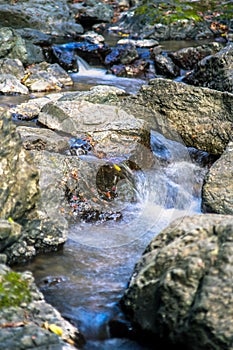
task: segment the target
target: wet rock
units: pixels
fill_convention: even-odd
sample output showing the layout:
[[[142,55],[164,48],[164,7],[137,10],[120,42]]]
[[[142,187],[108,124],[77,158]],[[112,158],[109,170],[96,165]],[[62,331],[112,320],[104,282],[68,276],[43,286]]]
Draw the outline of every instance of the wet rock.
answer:
[[[21,83],[14,75],[10,74],[0,74],[0,93],[3,94],[7,95],[22,94],[28,94],[29,92],[28,88],[22,84]]]
[[[179,76],[180,74],[180,70],[173,62],[170,57],[167,57],[161,54],[157,54],[154,58],[155,67],[157,74],[160,74],[168,78],[174,78]]]
[[[149,166],[152,162],[150,147],[150,138],[147,123],[135,118],[118,107],[108,105],[94,104],[84,101],[58,101],[54,103],[49,103],[43,107],[39,115],[38,119],[40,123],[54,130],[66,132],[76,137],[78,134],[86,134],[90,136],[94,145],[94,153],[98,156],[109,158],[120,157],[133,161],[141,167],[145,166]]]
[[[232,249],[233,227],[232,216],[202,214],[180,219],[174,221],[154,238],[135,267],[127,289],[121,301],[122,308],[132,323],[137,332],[139,338],[152,336],[154,342],[173,346],[178,344],[182,348],[188,348],[192,350],[197,350],[209,348],[219,350],[224,349],[231,349],[232,343],[232,297]]]
[[[113,185],[118,196],[118,201],[125,197],[128,191],[133,197],[133,181],[128,181],[126,175],[121,166],[117,166],[108,160],[101,160],[96,157],[77,157],[57,154],[45,151],[39,152],[34,152],[34,156],[40,170],[40,185],[42,194],[41,203],[41,210],[46,212],[49,217],[58,221],[71,222],[76,221],[94,222],[120,219],[122,215],[118,209],[120,205],[113,201],[116,196],[114,196]],[[122,188],[118,192],[116,187],[119,179],[124,180],[127,190]]]
[[[224,150],[229,141],[232,139],[232,132],[233,122],[232,118],[233,98],[232,94],[204,88],[200,88],[187,85],[169,80],[159,78],[150,80],[149,85],[144,85],[136,96],[130,96],[119,101],[118,105],[135,116],[140,118],[143,116],[149,123],[151,127],[160,132],[165,136],[172,138],[178,133],[181,137],[186,145],[205,151],[211,154],[220,155]]]
[[[17,129],[20,135],[23,142],[23,145],[26,150],[44,150],[53,151],[58,153],[68,149],[68,142],[67,138],[61,136],[51,130],[40,128],[34,128],[26,126],[18,126]]]
[[[50,64],[46,62],[42,62],[42,63],[28,67],[25,73],[26,74],[23,80],[24,85],[28,87],[30,91],[44,91],[59,90],[63,87],[73,85],[73,81],[65,70],[56,63]]]
[[[46,58],[48,62],[53,63],[58,63],[61,67],[67,71],[76,72],[78,71],[77,55],[74,51],[70,51],[63,49],[61,45],[54,45],[52,46],[46,50]]]
[[[76,24],[75,20],[70,8],[66,2],[57,0],[53,0],[48,3],[46,0],[42,0],[39,2],[35,0],[30,1],[30,5],[26,0],[10,3],[6,0],[2,0],[0,7],[0,20],[1,26],[8,26],[14,28],[30,28],[38,30],[46,34],[63,37],[77,33],[82,33],[83,29],[80,25]]]
[[[222,44],[216,42],[212,42],[214,43],[211,43],[195,47],[190,47],[181,49],[175,52],[171,52],[167,55],[172,59],[174,63],[182,69],[188,70],[193,69],[195,65],[205,57],[209,55],[212,55],[221,50],[222,46]]]
[[[230,142],[226,149],[219,159],[213,164],[206,176],[204,180],[203,190],[202,195],[202,207],[205,212],[212,212],[222,214],[229,214],[233,215],[233,184],[232,180],[233,158],[233,142]]]
[[[24,348],[37,349],[45,349],[56,350],[75,349],[83,342],[83,338],[79,331],[61,316],[59,312],[50,305],[46,303],[43,296],[35,285],[34,280],[31,273],[27,271],[23,273],[18,273],[13,271],[4,265],[0,265],[1,302],[0,309],[1,326],[0,329],[0,347],[11,350]],[[61,335],[56,334],[52,331],[54,325]]]
[[[93,43],[92,41],[84,40],[86,41],[81,40],[80,41],[74,42],[70,42],[66,44],[59,45],[58,47],[62,49],[63,50],[74,52],[77,56],[79,56],[89,63],[95,65],[95,64],[99,65],[100,63],[103,64],[105,56],[109,53],[110,49],[109,46],[104,43]]]
[[[206,57],[197,64],[192,72],[184,78],[184,82],[197,86],[201,86],[206,87],[220,91],[224,91],[233,92],[233,44],[229,44],[217,53]]]
[[[25,74],[25,70],[23,65],[21,61],[18,59],[11,59],[5,58],[7,59],[0,59],[0,74],[10,74],[14,76],[19,80],[22,79]]]
[[[111,53],[108,54],[105,59],[105,64],[108,65],[113,65],[114,63],[129,64],[139,57],[138,53],[135,46],[131,44],[127,44],[125,45],[119,45],[112,50]]]
[[[44,60],[42,49],[38,46],[35,45],[29,41],[24,40],[16,31],[11,28],[6,27],[4,28],[0,28],[0,58],[7,58],[18,59],[25,65],[27,65],[40,62]],[[13,17],[11,13],[10,17]],[[1,4],[0,7],[1,9]]]

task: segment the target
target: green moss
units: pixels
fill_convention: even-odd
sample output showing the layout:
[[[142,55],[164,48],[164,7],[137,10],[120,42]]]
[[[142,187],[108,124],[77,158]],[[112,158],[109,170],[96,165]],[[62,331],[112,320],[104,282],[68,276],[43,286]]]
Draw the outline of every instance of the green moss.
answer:
[[[216,14],[218,20],[227,21],[232,18],[233,5],[232,1],[227,1],[223,3],[219,1],[215,0],[208,0],[192,2],[175,0],[171,1],[159,1],[143,0],[140,6],[135,10],[135,15],[145,17],[145,22],[152,24],[159,23],[167,24],[175,22],[179,20],[188,19],[192,19],[195,21],[203,21],[206,15],[212,14]]]
[[[30,302],[31,298],[30,291],[28,287],[28,282],[22,278],[20,274],[16,272],[11,271],[1,276],[0,277],[0,309],[4,307],[17,306],[24,302]]]

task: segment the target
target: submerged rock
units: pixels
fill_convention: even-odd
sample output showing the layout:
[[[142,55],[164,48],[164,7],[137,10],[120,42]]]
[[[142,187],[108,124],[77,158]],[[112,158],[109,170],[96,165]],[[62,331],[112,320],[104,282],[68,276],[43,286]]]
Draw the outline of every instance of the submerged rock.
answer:
[[[202,214],[175,220],[155,237],[145,251],[135,268],[128,286],[121,301],[122,308],[136,329],[139,340],[144,336],[148,338],[153,337],[154,343],[172,346],[176,345],[182,348],[193,350],[212,349],[219,350],[232,348],[232,319],[233,315],[232,300],[232,251],[233,225],[232,216]]]

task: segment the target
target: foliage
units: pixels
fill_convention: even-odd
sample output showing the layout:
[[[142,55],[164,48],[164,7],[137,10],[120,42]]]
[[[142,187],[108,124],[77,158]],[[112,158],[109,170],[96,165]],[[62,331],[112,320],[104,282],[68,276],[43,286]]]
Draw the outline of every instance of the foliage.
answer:
[[[16,306],[20,306],[21,303],[26,302],[30,302],[31,298],[30,291],[28,287],[28,281],[24,280],[20,274],[16,272],[11,271],[1,276],[0,277],[0,310],[4,307]]]
[[[196,21],[210,20],[215,20],[222,21],[226,23],[232,18],[233,6],[233,2],[231,1],[222,2],[214,0],[194,1],[193,2],[173,0],[174,1],[159,1],[143,0],[140,6],[136,9],[135,14],[141,16],[145,17],[145,19],[148,23],[148,19],[151,24],[160,23],[167,24],[175,22],[179,20],[188,19],[192,19]]]

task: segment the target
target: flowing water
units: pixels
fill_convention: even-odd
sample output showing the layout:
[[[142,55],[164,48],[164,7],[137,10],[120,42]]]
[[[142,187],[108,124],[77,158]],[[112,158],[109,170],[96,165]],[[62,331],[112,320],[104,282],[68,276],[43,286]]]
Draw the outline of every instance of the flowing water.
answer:
[[[114,336],[111,329],[111,320],[123,320],[124,318],[119,307],[119,301],[126,287],[135,264],[152,238],[176,218],[195,213],[200,213],[202,182],[207,168],[192,160],[188,149],[180,142],[169,140],[155,130],[151,130],[151,146],[153,150],[154,164],[152,168],[134,171],[135,195],[136,201],[123,201],[118,204],[123,214],[123,220],[92,224],[84,223],[71,225],[69,231],[69,239],[61,250],[57,252],[38,256],[30,263],[25,266],[16,268],[19,270],[31,270],[35,276],[36,282],[45,296],[46,300],[59,310],[63,316],[79,327],[86,340],[83,350],[100,350],[145,350],[151,348],[129,339]],[[73,75],[76,87],[83,84],[82,89],[99,84],[111,85],[122,87],[130,92],[136,92],[144,82],[136,79],[124,79],[109,75],[102,69],[92,70],[82,62],[79,74]]]

